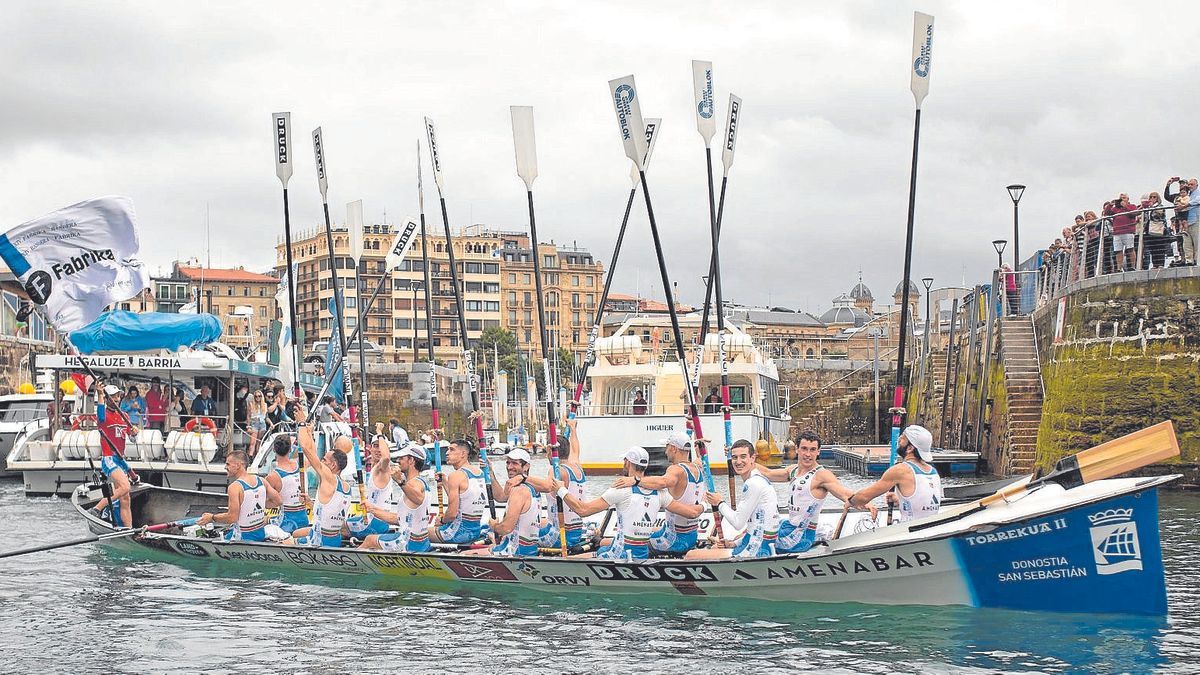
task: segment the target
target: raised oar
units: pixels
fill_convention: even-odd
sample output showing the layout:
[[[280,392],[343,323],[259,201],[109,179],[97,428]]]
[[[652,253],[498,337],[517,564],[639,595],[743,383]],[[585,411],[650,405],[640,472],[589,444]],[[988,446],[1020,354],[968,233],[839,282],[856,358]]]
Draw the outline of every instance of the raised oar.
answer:
[[[909,531],[918,531],[955,521],[1034,489],[1053,483],[1068,489],[1114,476],[1180,455],[1180,450],[1172,421],[1165,421],[1091,448],[1060,460],[1049,474],[1032,480],[1007,486],[988,496],[974,502],[968,503],[915,522],[909,526]]]
[[[892,412],[892,426],[890,440],[890,464],[895,464],[904,408],[906,378],[905,373],[905,363],[909,316],[909,297],[914,227],[915,203],[921,111],[921,105],[929,90],[929,77],[934,18],[930,15],[914,12],[914,39],[911,66],[910,88],[915,98],[915,115],[908,206],[905,251],[903,267],[901,310],[895,387]]]
[[[363,252],[363,212],[361,199],[347,204],[347,223],[351,261],[354,269],[357,322],[358,327],[365,327],[367,316],[362,304],[360,268],[360,262]],[[361,421],[364,428],[369,419],[364,346],[365,340],[365,328],[358,341],[359,377],[359,385],[360,405],[358,409],[350,408],[352,431],[355,423]],[[355,434],[352,439],[353,455],[360,496],[360,504],[366,505],[366,491],[364,478],[362,455],[359,436]],[[384,277],[390,276],[385,272]]]
[[[729,172],[733,162],[741,103],[741,99],[730,93],[725,139],[723,150],[723,173],[721,189],[720,206],[717,217],[712,224],[712,250],[710,264],[710,288],[715,288],[718,341],[718,354],[720,362],[721,391],[727,466],[731,506],[736,506],[734,471],[729,449],[733,443],[728,367],[726,355],[725,330],[719,251],[720,219],[723,214]],[[711,200],[711,162],[709,166]]]
[[[148,532],[155,532],[175,527],[180,527],[192,525],[198,522],[199,518],[191,518],[171,522],[135,528],[123,529],[119,531],[90,536],[72,540],[50,544],[31,547],[0,553],[0,559],[63,548],[83,544],[138,535]]]
[[[708,489],[715,492],[708,455],[694,393],[687,384],[690,380],[684,345],[671,285],[646,179],[644,159],[647,150],[644,133],[644,124],[640,110],[634,77],[631,75],[608,82],[626,155],[634,162],[638,171],[665,297],[667,301],[677,356],[682,372],[683,387],[687,394],[688,411],[692,421],[696,447],[701,460]],[[714,510],[714,524],[718,537],[722,536],[720,514]]]
[[[438,500],[438,514],[440,519],[444,512],[444,489],[442,469],[440,416],[437,392],[433,332],[431,317],[432,313],[431,278],[423,194],[423,179],[420,149],[420,141],[417,140],[417,168],[420,228],[422,247],[423,273],[427,344],[427,360],[429,369],[428,384],[430,391],[432,432],[434,447],[435,478]]]
[[[461,290],[454,251],[444,192],[444,182],[437,141],[435,125],[429,117],[424,118],[431,157],[431,163],[438,191],[456,308],[459,333],[469,384],[473,418],[479,452],[485,468],[486,491],[491,519],[496,519],[495,501],[491,486],[489,464],[487,458],[486,440],[483,433],[482,415],[480,410],[478,384],[475,365],[468,335]]]
[[[300,353],[297,341],[295,300],[296,279],[295,279],[288,193],[288,183],[293,173],[293,157],[291,153],[290,134],[290,112],[273,113],[273,129],[275,137],[276,159],[276,173],[282,185],[283,195],[285,250],[288,307],[286,309],[289,323],[288,327],[291,337],[293,394],[298,406],[303,399],[300,383]],[[308,489],[303,454],[298,459],[298,469],[301,479],[301,487],[307,497]]]
[[[538,174],[533,108],[529,106],[510,106],[514,142],[516,169],[526,188],[535,283],[537,313],[544,382],[546,392],[547,434],[551,466],[556,480],[562,481],[557,434],[557,421],[554,392],[557,388],[551,378],[549,365],[550,349],[545,314],[542,276],[532,186]],[[567,556],[567,544],[565,530],[565,514],[563,500],[555,495],[562,557]]]
[[[346,354],[347,344],[344,331],[344,304],[341,284],[337,274],[336,258],[327,196],[328,184],[325,160],[322,129],[318,127],[312,133],[315,163],[317,171],[318,184],[322,199],[329,267],[333,292],[334,314],[333,331],[337,336],[337,346],[340,354]],[[356,479],[359,488],[360,504],[366,505],[366,487],[360,447],[361,439],[365,438],[365,426],[354,424],[359,421],[352,398],[352,392],[349,386],[348,369],[343,366],[339,370],[341,374],[344,394],[349,410],[354,448]],[[336,376],[338,371],[326,371],[325,376],[327,381]]]
[[[595,319],[589,335],[587,351],[575,385],[573,399],[570,403],[568,418],[575,418],[581,400],[588,370],[596,359],[596,342],[599,337],[604,311],[613,281],[633,203],[640,180],[637,170],[637,165],[631,167],[631,187],[618,235],[606,277],[599,305],[596,310]],[[643,162],[643,167],[647,168],[656,143],[661,122],[660,118],[646,118],[645,130],[647,150]],[[564,433],[569,436],[570,430],[568,426]]]
[[[694,110],[696,114],[697,130],[704,142],[707,179],[708,208],[710,216],[710,228],[714,231],[710,256],[714,256],[717,243],[717,222],[712,165],[711,141],[716,131],[715,102],[712,62],[692,60],[694,95]],[[700,382],[700,373],[709,325],[709,312],[713,279],[713,264],[710,257],[710,266],[704,305],[702,311],[703,317],[694,359],[692,387],[698,394]],[[731,442],[726,444],[726,451],[728,455],[728,448]]]

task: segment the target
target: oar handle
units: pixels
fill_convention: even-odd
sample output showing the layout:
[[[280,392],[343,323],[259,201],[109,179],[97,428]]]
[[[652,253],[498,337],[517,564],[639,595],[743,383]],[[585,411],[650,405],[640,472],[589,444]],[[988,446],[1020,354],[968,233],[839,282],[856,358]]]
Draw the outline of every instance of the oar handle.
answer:
[[[850,509],[851,508],[849,502],[846,502],[843,508],[831,539],[836,540],[840,538],[842,531]]]

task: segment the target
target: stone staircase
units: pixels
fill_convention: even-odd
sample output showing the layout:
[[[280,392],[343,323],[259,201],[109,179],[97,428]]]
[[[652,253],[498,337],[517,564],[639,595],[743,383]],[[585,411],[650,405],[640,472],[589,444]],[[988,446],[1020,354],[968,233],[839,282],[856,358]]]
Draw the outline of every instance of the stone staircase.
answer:
[[[1033,323],[1029,316],[1005,317],[999,320],[1000,356],[1003,367],[1007,397],[1007,416],[1001,454],[1001,471],[1006,475],[1017,475],[1031,472],[1035,463],[1038,431],[1040,424],[1043,400],[1040,370],[1037,355]]]

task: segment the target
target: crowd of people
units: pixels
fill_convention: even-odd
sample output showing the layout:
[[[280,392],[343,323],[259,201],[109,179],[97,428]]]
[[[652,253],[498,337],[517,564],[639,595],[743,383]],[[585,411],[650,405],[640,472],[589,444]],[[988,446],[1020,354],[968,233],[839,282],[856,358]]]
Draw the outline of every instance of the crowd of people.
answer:
[[[1135,203],[1127,193],[1121,193],[1114,199],[1103,203],[1099,216],[1096,211],[1088,210],[1076,216],[1074,224],[1063,228],[1061,234],[1048,249],[1044,266],[1071,262],[1072,280],[1117,272],[1196,264],[1196,246],[1200,232],[1200,190],[1196,178],[1185,179],[1176,175],[1169,178],[1161,194],[1156,191],[1143,194]]]

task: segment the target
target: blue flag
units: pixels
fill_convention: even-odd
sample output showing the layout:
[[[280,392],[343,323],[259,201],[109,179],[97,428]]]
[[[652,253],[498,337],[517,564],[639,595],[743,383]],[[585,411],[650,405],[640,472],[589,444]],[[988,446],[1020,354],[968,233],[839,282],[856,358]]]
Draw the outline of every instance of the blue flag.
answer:
[[[344,363],[339,365],[336,372],[330,373],[327,369],[341,358],[340,334],[336,298],[330,298],[328,308],[331,318],[331,335],[327,345],[325,361],[326,367],[326,379],[330,381],[328,392],[339,403],[345,403],[345,368]]]

